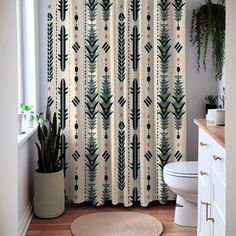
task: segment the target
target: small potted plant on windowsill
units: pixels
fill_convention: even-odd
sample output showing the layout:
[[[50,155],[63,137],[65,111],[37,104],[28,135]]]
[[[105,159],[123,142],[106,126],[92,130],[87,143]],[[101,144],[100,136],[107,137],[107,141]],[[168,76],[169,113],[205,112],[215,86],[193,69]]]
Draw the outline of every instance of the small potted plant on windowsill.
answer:
[[[36,143],[38,154],[38,168],[35,173],[34,205],[34,211],[35,215],[41,218],[53,218],[63,214],[65,206],[64,185],[64,174],[62,166],[61,157],[59,157],[59,150],[60,128],[57,127],[57,120],[56,113],[54,113],[52,121],[51,120],[50,110],[48,108],[46,114],[46,119],[42,127],[38,124],[38,138],[40,144]]]
[[[33,106],[27,105],[23,103],[21,103],[20,106],[21,110],[22,109],[21,113],[22,113],[24,118],[27,122],[27,127],[25,128],[33,128],[34,116]]]
[[[218,96],[214,95],[209,95],[205,97],[206,101],[205,110],[205,114],[209,113],[208,112],[208,109],[215,109],[217,108],[217,104]]]

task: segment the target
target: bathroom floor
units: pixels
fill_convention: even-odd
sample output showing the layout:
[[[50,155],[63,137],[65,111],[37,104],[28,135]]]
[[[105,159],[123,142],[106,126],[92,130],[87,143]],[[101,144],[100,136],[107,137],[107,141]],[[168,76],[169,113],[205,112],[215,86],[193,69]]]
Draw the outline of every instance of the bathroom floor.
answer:
[[[156,217],[163,223],[164,227],[164,231],[162,236],[196,236],[197,232],[196,228],[190,228],[182,227],[178,226],[173,223],[174,211],[175,203],[171,202],[164,206],[158,204],[153,202],[146,208],[138,206],[129,208],[124,208],[122,205],[114,206],[110,204],[102,207],[91,207],[91,205],[86,204],[82,204],[76,205],[69,203],[66,206],[65,212],[62,216],[55,219],[51,219],[49,220],[45,219],[41,219],[34,217],[28,229],[27,236],[31,235],[38,236],[36,235],[51,236],[71,236],[70,229],[70,224],[78,217],[85,214],[92,213],[100,211],[132,211],[136,212],[145,213]]]

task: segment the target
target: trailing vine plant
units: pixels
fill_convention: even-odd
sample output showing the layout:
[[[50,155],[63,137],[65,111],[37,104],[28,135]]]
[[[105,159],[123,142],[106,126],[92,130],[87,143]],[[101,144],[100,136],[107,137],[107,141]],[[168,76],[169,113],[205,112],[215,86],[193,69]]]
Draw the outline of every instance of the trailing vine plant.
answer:
[[[212,42],[212,62],[215,69],[215,79],[221,79],[222,75],[222,71],[224,63],[225,57],[225,0],[221,0],[213,4],[211,0],[207,0],[205,4],[200,6],[200,8],[193,10],[190,36],[190,40],[193,44],[197,46],[198,71],[200,70],[201,62],[201,58],[202,56],[202,61],[205,71],[206,69],[206,57],[208,49],[209,41],[210,39]]]

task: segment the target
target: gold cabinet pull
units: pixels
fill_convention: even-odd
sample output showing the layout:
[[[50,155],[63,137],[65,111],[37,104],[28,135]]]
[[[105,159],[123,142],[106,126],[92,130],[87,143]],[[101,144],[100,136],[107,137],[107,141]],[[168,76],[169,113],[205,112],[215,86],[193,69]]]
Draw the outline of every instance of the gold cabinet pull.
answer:
[[[208,218],[208,207],[209,203],[207,202],[205,202],[201,201],[201,204],[206,206],[205,210],[206,208],[206,215],[205,213],[206,218],[206,222]]]
[[[200,172],[199,172],[201,176],[208,175],[208,173],[201,170]]]
[[[207,146],[207,144],[202,142],[200,142],[200,146],[203,146],[201,147],[206,146]]]
[[[213,158],[216,162],[218,160],[222,160],[222,158],[218,156],[214,155],[213,154]]]
[[[209,217],[208,213],[209,209],[209,207],[211,204],[210,203],[201,201],[201,204],[206,206],[206,221],[212,221],[214,224],[214,218],[210,217]]]
[[[212,221],[214,224],[214,218],[210,217],[209,218],[208,216],[207,221]]]

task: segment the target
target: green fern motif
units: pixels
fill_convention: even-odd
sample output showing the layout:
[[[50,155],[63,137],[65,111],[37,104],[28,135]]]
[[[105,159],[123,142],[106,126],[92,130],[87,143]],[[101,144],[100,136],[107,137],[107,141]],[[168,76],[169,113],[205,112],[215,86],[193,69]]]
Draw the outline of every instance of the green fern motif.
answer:
[[[85,152],[86,160],[86,166],[88,170],[88,201],[93,203],[94,205],[98,205],[96,189],[97,165],[98,167],[99,163],[98,159],[99,155],[96,133],[97,120],[98,108],[98,101],[97,82],[96,78],[97,62],[98,52],[97,54],[98,46],[98,39],[97,35],[96,26],[93,21],[95,21],[97,12],[96,8],[98,4],[96,0],[89,0],[85,3],[88,8],[88,13],[90,22],[88,25],[88,34],[86,40],[86,56],[88,63],[88,75],[86,93],[86,102],[85,100],[86,108],[86,112],[88,123],[88,128],[89,130],[88,135],[88,139],[86,145],[86,154]]]
[[[182,77],[179,72],[180,72],[180,67],[177,67],[177,74],[175,77],[174,89],[172,97],[173,97],[173,100],[172,105],[174,109],[174,111],[172,112],[174,116],[175,125],[175,129],[176,129],[178,133],[177,136],[178,140],[180,137],[179,132],[182,127],[183,123],[183,116],[185,113],[184,108],[185,104],[184,100],[185,96],[184,93]]]
[[[88,201],[93,203],[94,205],[98,205],[97,199],[96,188],[96,183],[95,185],[97,175],[96,173],[96,169],[99,163],[98,162],[98,156],[99,156],[98,152],[98,148],[97,141],[95,137],[95,133],[94,132],[90,132],[89,135],[89,139],[86,148],[86,154],[85,154],[87,162],[86,161],[86,165],[89,171],[88,174],[88,178],[89,182],[88,187],[89,185],[88,192]]]
[[[177,25],[177,30],[180,30],[179,23],[182,19],[184,6],[185,4],[183,0],[173,0],[175,1],[171,4],[174,6],[175,18],[176,22],[177,20],[178,27]]]
[[[168,136],[167,137],[168,133],[166,132],[162,132],[161,135],[161,143],[158,148],[158,153],[157,155],[159,159],[159,163],[158,164],[160,168],[161,182],[160,196],[159,200],[161,204],[165,204],[167,202],[169,195],[169,191],[168,187],[164,181],[163,176],[163,169],[164,167],[168,162],[171,156],[170,151],[171,148],[170,147]]]
[[[111,6],[114,4],[109,0],[101,0],[101,3],[100,4],[102,8],[102,13],[103,19],[105,23],[105,30],[108,30],[108,28],[107,24],[110,18],[110,14]]]
[[[161,25],[160,36],[158,40],[158,50],[159,48],[158,56],[160,60],[161,68],[161,72],[160,76],[161,80],[160,83],[160,87],[158,97],[158,113],[160,118],[161,130],[161,139],[157,149],[158,153],[157,155],[159,160],[158,165],[160,168],[160,173],[163,177],[163,167],[167,164],[169,159],[171,155],[170,150],[170,145],[168,135],[169,117],[171,112],[170,109],[170,103],[171,105],[170,98],[171,94],[169,91],[169,82],[168,77],[169,63],[169,59],[171,56],[170,50],[171,46],[170,41],[170,35],[167,22],[169,14],[170,0],[163,0],[158,3],[159,8],[160,6],[161,21],[162,19]],[[163,180],[161,180],[160,201],[161,204],[165,204],[168,198],[168,189],[166,185]]]
[[[166,132],[162,132],[161,135],[161,142],[159,146],[158,147],[158,155],[157,153],[159,160],[158,166],[159,165],[161,169],[162,171],[164,167],[168,162],[171,156],[170,151],[171,150],[168,136],[167,137],[168,133]]]
[[[97,124],[97,120],[96,119],[98,111],[97,106],[98,106],[98,102],[97,98],[98,96],[97,89],[96,85],[97,86],[96,82],[94,78],[95,76],[90,75],[87,84],[86,104],[86,114],[88,117],[88,126],[91,131],[95,129]]]
[[[105,182],[103,185],[102,198],[102,203],[105,204],[105,202],[109,201],[111,200],[111,196],[110,185],[108,181],[108,177],[106,174],[104,178]]]
[[[160,197],[159,199],[160,203],[164,204],[168,201],[169,193],[169,189],[167,185],[164,180],[163,174],[163,170],[161,173],[161,178],[160,176],[161,180],[161,184]]]
[[[170,113],[171,113],[169,108],[170,106],[170,97],[171,93],[169,91],[169,82],[167,79],[167,75],[162,74],[160,77],[161,77],[159,94],[158,97],[158,103],[159,109],[158,113],[160,117],[161,121],[161,128],[165,133],[168,128],[169,124],[169,117]]]
[[[86,1],[86,5],[88,8],[88,13],[89,19],[91,22],[95,21],[97,14],[97,7],[98,3],[97,0],[88,0]]]
[[[107,133],[107,132],[110,127],[111,119],[111,114],[113,113],[111,110],[112,104],[112,98],[110,80],[109,81],[110,76],[108,74],[108,69],[109,68],[105,67],[105,74],[103,77],[102,87],[100,96],[101,100],[100,104],[101,110],[100,114],[102,115],[103,128],[105,131],[105,136],[106,140],[108,138]]]
[[[98,43],[97,32],[94,24],[90,24],[89,30],[88,31],[88,35],[86,39],[86,41],[87,45],[85,46],[86,50],[86,58],[88,59],[89,65],[89,70],[90,76],[94,76],[92,75],[96,72],[97,66],[97,58],[99,55],[97,52],[99,47],[97,43]]]
[[[160,7],[160,11],[161,19],[163,22],[167,21],[169,16],[169,9],[171,2],[170,4],[170,0],[161,0],[160,2],[159,0],[158,6]]]

